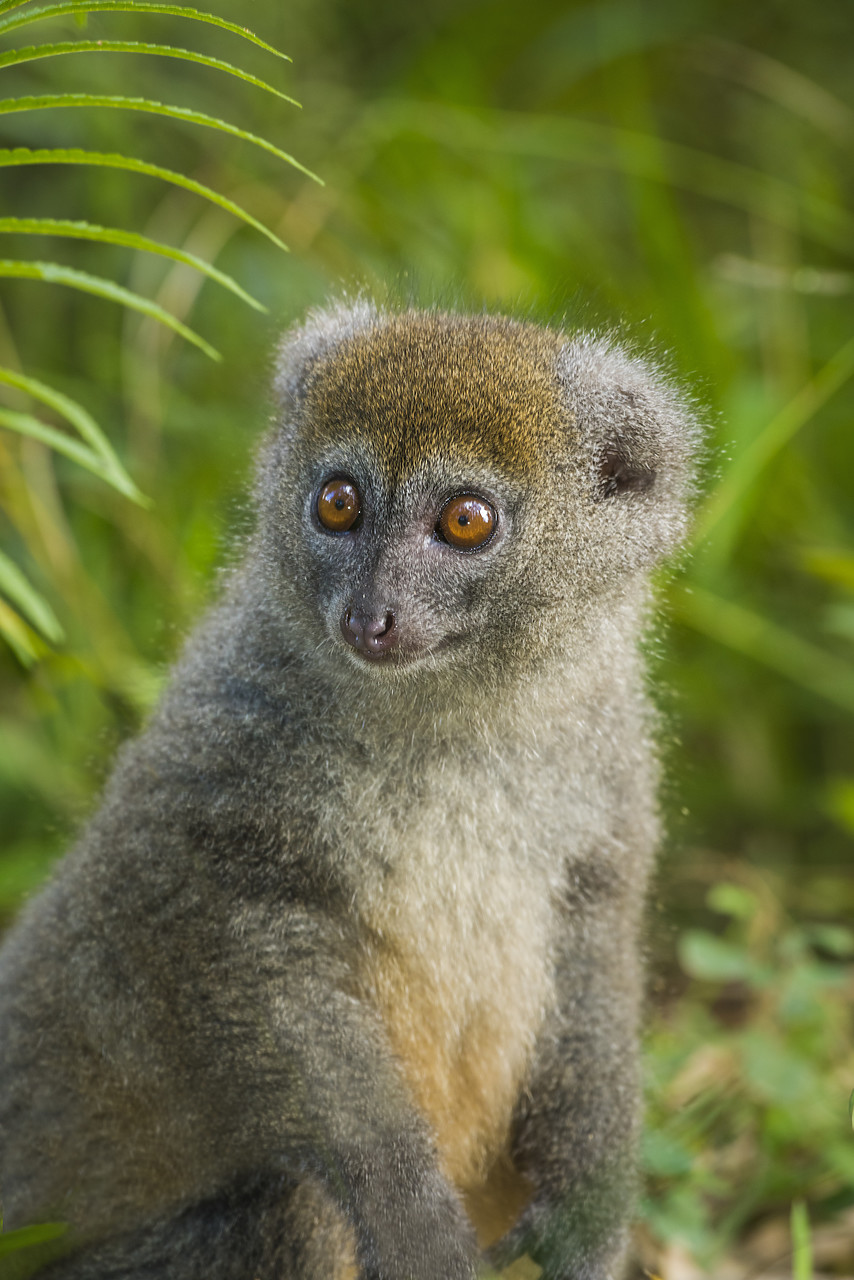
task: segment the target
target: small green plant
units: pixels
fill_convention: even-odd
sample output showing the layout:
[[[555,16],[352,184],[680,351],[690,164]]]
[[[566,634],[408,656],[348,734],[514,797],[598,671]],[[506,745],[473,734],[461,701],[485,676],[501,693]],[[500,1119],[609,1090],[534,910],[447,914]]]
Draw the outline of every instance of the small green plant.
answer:
[[[793,1205],[790,1220],[795,1280],[807,1280],[812,1274],[807,1199],[818,1214],[854,1200],[854,1147],[845,1107],[854,1064],[850,1035],[850,1008],[854,985],[854,931],[836,924],[798,922],[788,916],[770,883],[745,871],[743,882],[718,883],[708,893],[707,904],[723,928],[688,928],[679,939],[679,963],[690,984],[675,1011],[662,1013],[650,1037],[650,1116],[645,1151],[648,1193],[644,1203],[644,1219],[660,1241],[681,1241],[702,1266],[715,1268],[724,1252],[776,1206]]]
[[[802,1200],[793,1202],[790,1216],[793,1259],[793,1280],[813,1280],[812,1248],[809,1218],[806,1206]]]

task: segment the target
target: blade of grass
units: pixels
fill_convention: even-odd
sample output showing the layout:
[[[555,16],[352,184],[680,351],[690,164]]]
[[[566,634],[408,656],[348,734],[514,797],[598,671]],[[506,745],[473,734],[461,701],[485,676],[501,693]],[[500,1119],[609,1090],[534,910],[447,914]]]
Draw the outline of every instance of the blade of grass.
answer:
[[[4,552],[0,551],[0,590],[43,635],[50,643],[57,644],[63,641],[65,633],[49,604],[33,586],[19,568]]]
[[[123,482],[125,489],[136,502],[147,505],[149,501],[135,487],[124,469],[105,434],[85,408],[73,399],[36,379],[13,370],[0,367],[0,382],[24,391],[29,395],[52,408],[69,422],[88,443],[112,473]]]
[[[87,14],[93,12],[147,12],[181,17],[219,27],[248,41],[279,58],[292,62],[289,56],[262,40],[247,28],[226,20],[208,12],[178,5],[155,3],[137,3],[131,0],[63,0],[61,2],[29,10],[20,16],[0,20],[0,34],[22,27],[32,22],[69,14]],[[0,0],[0,13],[21,7],[27,0]]]
[[[772,101],[845,145],[849,145],[854,135],[854,113],[847,104],[820,83],[792,67],[757,49],[718,37],[707,35],[697,41],[695,46],[701,66],[711,57],[716,75],[723,75],[765,96]]]
[[[86,165],[119,169],[154,177],[175,186],[181,187],[221,207],[248,225],[259,231],[285,252],[289,252],[288,247],[277,235],[239,205],[205,185],[178,172],[132,157],[116,153],[103,153],[74,148],[70,149],[41,149],[16,148],[12,149],[0,149],[0,167],[49,164],[63,164]]]
[[[25,47],[0,54],[0,68],[49,57],[85,52],[110,52],[149,55],[169,57],[191,62],[218,70],[240,79],[277,97],[297,107],[301,105],[294,99],[263,80],[223,60],[175,46],[151,43],[122,41],[96,41],[84,40]]]
[[[766,465],[844,384],[854,373],[854,337],[843,345],[836,353],[767,425],[736,461],[699,512],[695,530],[695,541],[702,541],[729,510],[744,496]]]
[[[16,98],[0,100],[0,116],[31,110],[68,109],[89,107],[132,111],[159,115],[209,128],[243,140],[273,155],[321,185],[322,180],[288,153],[266,139],[221,119],[196,110],[158,102],[154,100],[113,95],[64,93],[41,95],[26,95]]]
[[[39,652],[34,642],[34,635],[17,613],[0,597],[0,632],[23,666],[29,667],[40,657]],[[0,1242],[4,1237],[0,1235]]]
[[[722,598],[697,586],[672,594],[671,605],[675,616],[694,629],[776,671],[813,693],[849,711],[854,711],[854,667],[740,604]]]
[[[267,307],[243,289],[237,281],[196,255],[133,232],[129,232],[116,228],[108,228],[82,221],[42,218],[35,219],[8,217],[0,219],[0,233],[47,235],[84,239],[119,245],[160,255],[196,269],[227,289],[258,311],[267,312]]]
[[[799,1200],[792,1202],[790,1221],[793,1255],[793,1280],[813,1280],[812,1247],[808,1214],[804,1201]]]
[[[31,279],[60,284],[116,302],[160,322],[196,346],[212,359],[219,362],[222,356],[204,339],[156,303],[107,279],[50,262],[27,262],[15,260],[0,260],[0,277],[9,278]]]
[[[854,219],[842,203],[836,204],[773,175],[661,137],[578,118],[497,110],[477,113],[410,99],[390,99],[374,104],[364,117],[367,129],[380,137],[397,136],[407,131],[436,140],[450,148],[473,154],[516,154],[606,168],[678,187],[751,213],[821,242],[850,257],[854,240]]]
[[[30,438],[36,439],[66,456],[94,474],[128,497],[134,499],[141,505],[150,505],[139,501],[139,492],[131,482],[125,483],[96,453],[85,445],[31,415],[17,411],[0,408],[0,425]]]

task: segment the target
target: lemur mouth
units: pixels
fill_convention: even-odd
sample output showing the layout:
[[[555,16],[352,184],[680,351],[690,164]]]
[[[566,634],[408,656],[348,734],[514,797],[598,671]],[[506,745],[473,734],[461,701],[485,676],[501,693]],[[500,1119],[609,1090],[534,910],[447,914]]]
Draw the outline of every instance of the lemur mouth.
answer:
[[[418,655],[405,655],[399,649],[379,651],[352,648],[350,651],[357,660],[373,665],[398,665]]]
[[[434,644],[418,648],[405,648],[399,646],[378,651],[364,648],[348,647],[348,656],[352,656],[357,663],[364,663],[377,668],[383,667],[398,669],[411,666],[438,656],[459,645],[465,638],[459,634],[450,634],[440,639]]]

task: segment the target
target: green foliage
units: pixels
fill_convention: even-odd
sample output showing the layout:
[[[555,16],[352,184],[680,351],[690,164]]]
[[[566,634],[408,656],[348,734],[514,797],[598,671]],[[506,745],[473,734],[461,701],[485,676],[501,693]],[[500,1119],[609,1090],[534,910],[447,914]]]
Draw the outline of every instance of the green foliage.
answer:
[[[151,99],[108,94],[60,93],[62,94],[29,95],[11,99],[0,100],[0,114],[6,115],[21,111],[52,109],[95,108],[135,111],[164,116],[178,121],[200,125],[239,138],[265,150],[316,180],[316,176],[287,153],[268,141],[217,117],[198,111],[159,102]]]
[[[41,425],[31,418],[29,427],[19,426],[20,433],[37,437],[61,452],[65,452],[77,462],[110,483],[121,493],[135,502],[142,503],[144,499],[123,467],[102,430],[84,408],[71,399],[36,380],[6,369],[0,369],[0,384],[26,392],[33,399],[45,404],[77,431],[86,443],[82,448],[74,439]]]
[[[806,1207],[802,1201],[795,1201],[792,1206],[791,1217],[791,1228],[793,1251],[793,1280],[813,1280],[812,1254],[809,1221]]]
[[[50,1240],[56,1239],[64,1234],[67,1229],[66,1224],[56,1223],[40,1224],[0,1234],[0,1257],[5,1257],[10,1254]]]
[[[300,105],[296,100],[263,80],[221,59],[209,57],[189,50],[168,45],[147,43],[136,41],[92,41],[76,40],[23,48],[0,54],[0,68],[46,57],[60,56],[82,52],[142,54],[175,58],[222,71],[296,106]]]
[[[315,177],[286,152],[266,139],[211,114],[150,99],[125,95],[65,92],[17,96],[0,100],[0,118],[20,112],[53,108],[104,108],[144,112],[216,130],[263,149],[310,177]],[[165,325],[213,359],[221,359],[216,349],[162,305],[109,279],[54,262],[0,259],[0,278],[34,280],[63,285],[110,300]],[[77,39],[9,50],[0,55],[0,70],[43,59],[83,53],[119,53],[173,58],[208,68],[245,82],[295,106],[295,100],[263,80],[222,59],[159,43],[132,41],[90,41]],[[0,632],[20,661],[28,666],[40,656],[23,618],[47,641],[57,644],[65,635],[47,601],[5,554],[0,561],[0,589],[7,597],[0,608]],[[205,263],[198,255],[169,247],[154,239],[118,229],[69,219],[12,217],[0,220],[0,233],[64,235],[156,253],[203,272],[257,309],[264,308],[230,277]],[[131,496],[138,496],[108,446],[100,428],[89,417],[89,440],[96,442],[96,453],[29,413],[0,408],[0,426],[53,448]],[[232,31],[275,53],[255,36],[213,16],[175,6],[104,4],[98,8],[185,16]],[[77,5],[56,5],[0,20],[0,32],[8,32],[33,21],[72,12],[85,21],[87,9]],[[88,151],[74,155],[74,160],[104,167],[121,166],[138,172],[143,167],[135,157],[111,157]],[[6,370],[0,381],[49,404],[50,396],[33,381]],[[4,153],[7,163],[33,162],[35,158],[14,151]],[[72,154],[55,151],[41,156],[42,161],[70,161]],[[228,203],[196,183],[197,192],[228,208]],[[0,11],[23,7],[17,0],[6,0]],[[59,399],[74,403],[53,392],[53,407],[61,409]],[[172,182],[177,176],[162,170],[156,174]],[[253,222],[236,205],[230,210]],[[82,410],[75,406],[79,426]]]
[[[68,1230],[65,1223],[41,1223],[3,1233],[0,1220],[0,1272],[5,1280],[27,1280],[46,1264],[60,1257],[65,1248],[63,1238]]]
[[[82,165],[123,170],[153,177],[189,191],[222,208],[263,234],[279,249],[287,252],[287,246],[270,230],[235,202],[197,181],[182,174],[129,156],[97,152],[88,150],[55,148],[34,150],[15,148],[0,152],[0,167],[61,164]],[[112,235],[121,235],[118,229],[110,228],[104,236],[93,237],[105,243],[119,243],[118,239],[113,240]],[[54,219],[41,219],[41,223],[57,221]],[[170,252],[163,256],[175,256]]]
[[[192,267],[228,289],[256,310],[265,311],[263,304],[246,292],[233,278],[198,256],[139,234],[114,228],[107,228],[82,221],[45,218],[38,219],[16,218],[0,218],[0,233],[28,234],[86,239],[151,252]]]
[[[200,336],[159,305],[111,281],[54,263],[34,261],[23,262],[0,259],[0,278],[19,278],[40,280],[56,284],[63,284],[121,304],[149,316],[172,329],[182,337],[196,346],[212,359],[221,360],[221,355]]]
[[[792,1242],[795,1276],[810,1276],[809,1230],[803,1198],[808,1198],[818,1214],[828,1217],[841,1205],[854,1204],[854,1144],[846,1111],[848,1090],[854,1071],[850,1013],[854,991],[854,929],[795,921],[788,915],[770,882],[743,869],[741,883],[718,882],[706,896],[717,927],[685,930],[679,940],[680,965],[690,985],[653,1028],[649,1043],[649,1127],[643,1152],[648,1184],[643,1217],[656,1238],[670,1245],[681,1241],[713,1273],[759,1215],[792,1205]]]
[[[0,34],[5,35],[33,22],[66,15],[76,15],[84,26],[89,13],[100,12],[142,13],[175,16],[216,26],[254,44],[277,57],[290,61],[289,57],[274,46],[263,41],[245,27],[222,18],[184,5],[149,3],[139,0],[64,0],[60,3],[26,8],[24,12],[12,18],[0,19]],[[0,13],[23,8],[26,0],[0,0]]]

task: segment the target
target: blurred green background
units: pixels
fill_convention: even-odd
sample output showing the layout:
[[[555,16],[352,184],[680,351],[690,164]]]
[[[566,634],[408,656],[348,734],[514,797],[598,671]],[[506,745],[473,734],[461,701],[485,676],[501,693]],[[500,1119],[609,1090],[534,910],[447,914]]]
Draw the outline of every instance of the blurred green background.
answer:
[[[49,260],[114,279],[165,306],[223,352],[218,365],[154,321],[57,284],[0,281],[0,363],[64,390],[93,412],[151,505],[143,508],[37,441],[0,429],[0,537],[5,550],[54,609],[66,639],[52,647],[19,617],[33,661],[5,645],[0,653],[0,918],[8,921],[89,813],[117,743],[141,724],[180,641],[215,589],[216,570],[240,553],[253,442],[266,424],[270,351],[281,328],[333,294],[364,287],[377,297],[502,310],[560,324],[621,328],[632,341],[665,352],[676,376],[692,388],[710,424],[710,446],[693,555],[662,583],[664,629],[650,646],[669,776],[664,802],[670,833],[650,918],[649,1132],[643,1155],[648,1182],[638,1234],[639,1265],[668,1279],[854,1275],[854,1136],[851,1132],[854,776],[854,211],[854,6],[695,0],[509,3],[505,0],[377,0],[369,6],[348,0],[219,0],[211,9],[292,56],[292,66],[224,31],[168,15],[110,12],[60,16],[0,37],[0,52],[40,41],[131,39],[169,43],[228,60],[301,100],[302,110],[207,67],[159,57],[88,51],[0,68],[0,98],[63,92],[140,95],[221,116],[285,149],[323,178],[323,186],[242,140],[152,115],[87,108],[0,113],[0,147],[81,147],[135,155],[205,182],[240,203],[290,245],[290,254],[189,191],[118,170],[56,165],[0,168],[0,216],[79,218],[156,237],[215,261],[270,309],[264,316],[189,268],[117,246],[4,233],[2,257]],[[0,386],[0,405],[25,410],[26,398]]]

